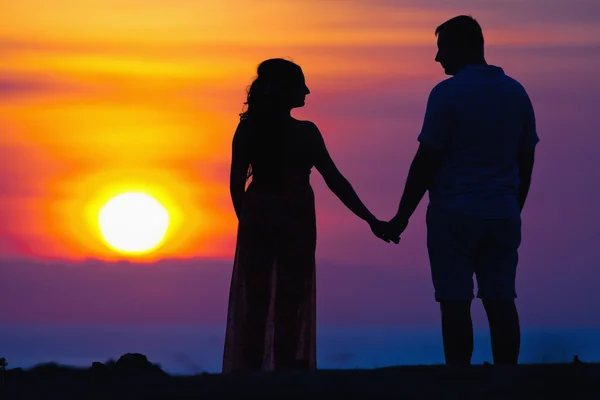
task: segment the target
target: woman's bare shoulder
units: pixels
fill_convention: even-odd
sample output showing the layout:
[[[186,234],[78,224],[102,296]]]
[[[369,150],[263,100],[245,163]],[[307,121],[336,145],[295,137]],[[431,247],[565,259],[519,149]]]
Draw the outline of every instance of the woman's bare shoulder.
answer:
[[[313,121],[307,120],[302,120],[292,119],[295,126],[297,130],[301,131],[303,133],[309,134],[312,136],[316,135],[320,137],[320,132],[317,126]]]

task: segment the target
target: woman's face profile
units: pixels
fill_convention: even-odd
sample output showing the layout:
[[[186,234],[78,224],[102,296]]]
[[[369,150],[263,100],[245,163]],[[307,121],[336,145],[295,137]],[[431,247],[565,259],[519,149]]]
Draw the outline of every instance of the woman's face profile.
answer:
[[[304,107],[305,103],[306,96],[310,93],[310,91],[306,84],[304,75],[301,71],[295,79],[294,78],[294,83],[291,88],[290,99],[291,103],[291,107],[293,108]]]

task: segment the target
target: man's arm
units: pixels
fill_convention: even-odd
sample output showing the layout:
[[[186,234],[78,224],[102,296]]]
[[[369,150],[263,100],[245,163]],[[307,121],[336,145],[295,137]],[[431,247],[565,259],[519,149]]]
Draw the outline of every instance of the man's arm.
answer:
[[[535,152],[535,148],[539,140],[537,133],[535,114],[531,100],[526,95],[526,108],[525,119],[523,127],[523,132],[517,156],[517,160],[519,169],[519,189],[518,200],[519,206],[522,212],[530,188],[532,172],[534,164]]]
[[[450,102],[448,101],[447,82],[445,81],[435,87],[431,92],[428,99],[422,130],[418,138],[420,145],[410,167],[405,186],[396,215],[390,222],[394,233],[402,232],[406,227],[410,218],[428,189],[431,187],[441,164],[443,155],[450,141],[452,122],[452,115]]]
[[[520,152],[517,158],[519,169],[519,191],[518,200],[521,211],[523,210],[526,199],[529,192],[535,156],[535,152],[536,151],[532,150],[527,152]]]
[[[442,160],[442,152],[431,147],[421,144],[411,164],[407,178],[403,194],[401,198],[397,213],[391,221],[393,226],[405,228],[409,220],[426,192],[432,185]]]

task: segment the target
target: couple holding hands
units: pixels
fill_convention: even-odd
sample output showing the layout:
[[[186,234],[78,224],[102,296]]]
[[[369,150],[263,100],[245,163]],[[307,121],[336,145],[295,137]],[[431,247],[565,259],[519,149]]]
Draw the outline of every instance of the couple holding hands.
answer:
[[[420,144],[411,164],[397,214],[388,222],[380,221],[367,209],[331,158],[319,129],[313,122],[293,119],[290,110],[303,106],[309,92],[302,70],[296,63],[282,59],[269,59],[259,65],[256,78],[248,89],[246,107],[233,138],[230,181],[231,196],[239,225],[229,299],[222,372],[316,369],[316,295],[315,276],[316,223],[314,197],[309,178],[313,167],[321,174],[330,190],[357,216],[367,222],[376,237],[397,243],[425,193],[430,192],[426,218],[428,250],[435,298],[440,305],[444,351],[447,364],[470,364],[473,350],[473,331],[470,308],[474,295],[473,274],[478,282],[478,296],[482,301],[489,320],[494,364],[517,364],[520,347],[520,327],[516,304],[515,279],[521,235],[521,213],[529,190],[534,161],[534,150],[538,141],[533,108],[526,90],[499,67],[487,64],[484,55],[484,39],[480,25],[473,17],[461,15],[446,21],[435,29],[438,50],[435,59],[450,77],[434,87],[428,98],[422,129],[418,137]]]

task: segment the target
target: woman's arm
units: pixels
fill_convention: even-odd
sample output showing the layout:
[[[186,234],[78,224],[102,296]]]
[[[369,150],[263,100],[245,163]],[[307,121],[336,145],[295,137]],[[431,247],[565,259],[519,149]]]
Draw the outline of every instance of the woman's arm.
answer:
[[[233,204],[238,220],[240,219],[248,171],[250,162],[248,153],[246,133],[241,122],[237,128],[232,143],[232,153],[230,175],[230,193]]]
[[[312,124],[312,135],[315,155],[314,164],[316,168],[323,177],[326,184],[329,188],[342,202],[347,208],[360,218],[372,225],[380,221],[370,212],[360,199],[351,185],[345,177],[341,173],[333,161],[327,149],[322,136],[316,125]]]

